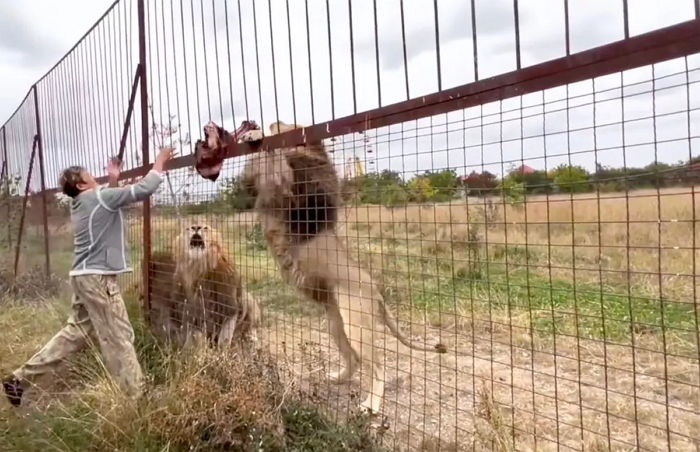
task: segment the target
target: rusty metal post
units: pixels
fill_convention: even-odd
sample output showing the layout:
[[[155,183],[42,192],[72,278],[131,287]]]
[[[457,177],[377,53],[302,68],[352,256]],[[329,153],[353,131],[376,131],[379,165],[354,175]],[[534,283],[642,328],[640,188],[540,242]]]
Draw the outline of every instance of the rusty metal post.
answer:
[[[5,191],[7,207],[7,234],[8,250],[12,248],[11,227],[11,221],[12,215],[10,193],[10,188],[9,163],[7,149],[6,132],[6,128],[3,126],[2,130],[3,134],[3,152],[5,164]]]
[[[36,83],[32,88],[33,90],[35,111],[36,129],[36,138],[39,163],[41,196],[42,198],[42,209],[44,236],[45,266],[45,270],[47,278],[51,276],[50,255],[49,230],[48,223],[47,197],[45,181],[45,171],[42,139],[40,117],[38,97],[38,93]]]
[[[146,171],[150,164],[149,149],[148,97],[147,86],[147,67],[145,15],[145,9],[144,0],[138,0],[137,4],[139,47],[140,89],[141,115],[142,149],[142,165]],[[151,208],[150,199],[146,199],[143,204],[143,254],[142,265],[144,316],[148,320],[150,311],[150,283],[149,272],[151,253]]]
[[[4,196],[5,202],[8,207],[8,215],[6,219],[8,225],[7,234],[8,250],[11,246],[10,233],[10,215],[9,217],[10,210],[9,208],[10,204],[9,189],[9,185],[7,172],[9,171],[7,167],[8,163],[5,155],[3,158],[2,169],[0,172],[0,184],[3,184],[0,188],[4,192]],[[4,127],[3,129],[3,136],[4,134]]]
[[[22,239],[27,206],[29,195],[31,180],[36,152],[37,144],[37,136],[35,136],[33,142],[32,151],[30,159],[26,182],[25,186],[23,202],[19,225],[14,264],[14,276],[16,279],[17,276]]]
[[[9,193],[9,186],[6,180],[7,178],[6,171],[7,173],[7,161],[3,157],[2,169],[0,172],[0,182],[3,186],[0,189],[4,190],[7,185]],[[5,201],[9,207],[9,194],[4,192]],[[6,220],[9,226],[10,220],[9,214]],[[8,230],[8,240],[9,238],[9,228]],[[9,244],[9,239],[8,242]]]
[[[122,132],[117,159],[121,162],[125,151],[126,143],[130,126],[136,94],[136,93],[141,75],[141,66],[137,64],[137,66],[133,82],[126,115],[123,127]]]

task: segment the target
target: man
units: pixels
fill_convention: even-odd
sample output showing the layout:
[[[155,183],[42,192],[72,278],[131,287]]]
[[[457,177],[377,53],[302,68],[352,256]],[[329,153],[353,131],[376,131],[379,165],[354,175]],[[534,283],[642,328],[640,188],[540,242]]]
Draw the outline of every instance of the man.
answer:
[[[3,387],[10,404],[19,407],[25,388],[41,376],[55,371],[64,360],[85,346],[91,334],[97,338],[107,370],[123,390],[132,397],[138,397],[142,393],[143,376],[133,344],[134,335],[117,282],[117,274],[130,272],[126,226],[121,209],[126,205],[145,200],[155,192],[161,183],[165,162],[173,157],[174,149],[162,148],[151,171],[137,183],[119,188],[117,182],[119,175],[119,162],[112,160],[108,167],[110,187],[100,187],[90,173],[82,167],[74,166],[63,171],[59,182],[62,192],[71,198],[71,218],[74,229],[74,260],[72,269],[69,274],[73,291],[72,312],[65,325],[43,348],[3,381]]]

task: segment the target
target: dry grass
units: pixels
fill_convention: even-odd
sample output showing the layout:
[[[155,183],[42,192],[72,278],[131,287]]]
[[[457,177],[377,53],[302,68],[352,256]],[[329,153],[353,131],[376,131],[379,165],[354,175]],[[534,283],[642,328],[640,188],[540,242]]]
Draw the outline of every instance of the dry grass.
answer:
[[[150,378],[146,394],[138,403],[125,397],[101,366],[97,349],[92,347],[68,364],[67,372],[42,380],[25,395],[25,406],[17,410],[0,401],[0,442],[3,450],[32,451],[49,447],[53,450],[185,451],[208,450],[378,450],[365,419],[349,418],[341,425],[333,421],[317,408],[308,404],[280,366],[267,353],[241,346],[221,352],[198,342],[183,350],[173,351],[157,344],[137,318],[137,345],[140,360]],[[65,303],[41,305],[10,304],[0,315],[0,340],[8,346],[1,349],[3,373],[8,372],[26,358],[55,331],[60,327],[65,313]]]
[[[501,452],[510,452],[514,450],[511,432],[508,423],[504,419],[501,407],[494,401],[493,396],[487,385],[484,382],[477,394],[478,400],[477,410],[476,415],[484,421],[482,426],[477,425],[476,430],[476,436],[483,443],[492,445],[493,450]]]
[[[643,190],[630,193],[602,194],[531,196],[523,204],[511,205],[494,198],[491,207],[481,198],[458,203],[390,208],[379,206],[348,207],[345,213],[346,232],[348,236],[410,240],[420,239],[425,245],[449,247],[455,243],[466,242],[470,226],[478,229],[481,242],[493,252],[504,245],[527,247],[531,254],[529,265],[543,265],[549,260],[555,267],[554,276],[572,278],[575,269],[578,281],[628,284],[644,287],[648,292],[676,298],[693,296],[692,279],[700,270],[694,267],[693,245],[700,240],[700,229],[695,228],[696,210],[700,208],[700,197],[695,196],[692,188],[674,188],[661,191]],[[503,256],[491,260],[503,262]]]
[[[689,188],[622,194],[530,197],[525,204],[515,206],[475,199],[449,204],[398,207],[362,206],[345,209],[339,229],[353,255],[383,283],[386,298],[417,338],[450,343],[462,355],[437,358],[392,352],[386,360],[390,380],[385,414],[389,421],[388,445],[402,449],[445,450],[486,449],[551,450],[558,443],[573,449],[599,450],[632,448],[691,450],[698,447],[700,383],[696,316],[694,246],[699,237],[693,222],[697,201]],[[357,385],[335,388],[321,376],[338,360],[318,312],[281,281],[274,262],[253,233],[254,217],[250,212],[233,215],[210,214],[202,217],[220,230],[250,290],[262,298],[268,317],[266,332],[272,354],[292,367],[299,390],[338,413],[348,413],[362,396]],[[167,247],[180,226],[168,215],[153,216],[154,248]],[[135,265],[139,264],[141,221],[135,216],[130,226]],[[393,339],[385,343],[387,350],[397,349]],[[202,218],[188,217],[178,223],[198,221]],[[136,292],[140,273],[135,274]]]
[[[382,423],[388,428],[384,441],[389,447],[404,450],[554,450],[559,446],[567,450],[625,450],[641,449],[690,451],[696,450],[698,429],[697,402],[699,398],[697,366],[682,358],[667,357],[666,362],[659,354],[604,344],[598,341],[558,338],[555,355],[550,344],[528,335],[518,338],[508,328],[506,318],[494,315],[497,325],[475,322],[471,331],[464,332],[431,327],[412,318],[412,335],[430,343],[440,341],[460,354],[437,355],[408,351],[392,338],[383,340],[388,381]],[[364,396],[369,384],[368,368],[351,384],[337,386],[327,382],[326,373],[339,365],[339,356],[323,322],[316,318],[280,314],[274,315],[263,335],[269,340],[270,351],[294,370],[302,390],[341,413],[351,410]],[[671,425],[670,435],[666,436],[666,421]]]
[[[687,189],[668,189],[659,194],[651,190],[625,194],[531,197],[521,206],[475,199],[447,204],[399,207],[363,206],[346,208],[339,229],[351,252],[384,284],[386,298],[409,322],[416,335],[434,340],[454,337],[454,346],[467,356],[449,362],[397,356],[387,363],[399,375],[393,395],[397,402],[387,408],[393,445],[432,449],[492,448],[549,449],[558,442],[574,449],[639,448],[662,449],[669,443],[677,450],[691,450],[697,439],[697,417],[700,381],[698,372],[693,251],[697,233],[694,229],[694,195]],[[281,313],[269,326],[269,335],[289,334],[276,345],[306,364],[299,372],[323,374],[334,358],[334,347],[323,334],[325,327],[317,312],[280,281],[273,259],[249,239],[255,217],[248,213],[233,216],[213,215],[206,217],[222,231],[251,290],[260,296],[269,312]],[[361,397],[356,386],[339,399],[323,379],[309,380],[304,390],[344,412]],[[163,216],[154,222],[161,238],[169,235],[173,221]],[[478,392],[485,381],[490,393]]]

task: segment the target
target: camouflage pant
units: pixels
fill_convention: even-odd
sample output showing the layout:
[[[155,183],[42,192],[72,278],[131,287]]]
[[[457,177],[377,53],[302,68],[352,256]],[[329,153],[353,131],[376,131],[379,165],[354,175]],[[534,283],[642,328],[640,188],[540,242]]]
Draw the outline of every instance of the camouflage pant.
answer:
[[[106,368],[118,384],[130,395],[139,396],[142,390],[143,376],[133,345],[134,335],[116,279],[115,275],[83,275],[71,277],[71,283],[74,293],[72,304],[72,312],[66,324],[44,347],[12,374],[21,381],[30,382],[45,374],[54,372],[65,359],[82,348],[88,343],[90,336],[95,336],[99,344]]]

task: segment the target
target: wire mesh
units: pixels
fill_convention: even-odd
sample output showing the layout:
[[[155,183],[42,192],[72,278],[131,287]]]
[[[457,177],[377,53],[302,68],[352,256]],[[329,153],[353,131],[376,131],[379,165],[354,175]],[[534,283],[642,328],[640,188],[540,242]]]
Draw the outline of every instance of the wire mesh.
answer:
[[[128,295],[150,299],[152,324],[164,321],[156,310],[174,303],[165,320],[220,332],[227,318],[220,313],[241,287],[257,299],[263,311],[259,345],[274,354],[306,394],[338,419],[345,419],[369,393],[372,372],[363,367],[351,383],[332,384],[326,373],[341,366],[340,350],[329,333],[327,311],[301,294],[282,275],[241,174],[247,160],[230,151],[215,184],[196,174],[190,158],[208,120],[232,131],[244,119],[266,126],[277,121],[309,125],[306,137],[320,137],[339,181],[333,197],[340,199],[334,233],[349,258],[337,266],[364,270],[377,286],[372,297],[337,286],[325,296],[364,305],[382,299],[410,338],[424,344],[444,343],[449,352],[441,355],[404,349],[390,333],[361,343],[382,352],[374,359],[386,373],[386,390],[378,419],[386,446],[396,449],[588,449],[693,450],[699,443],[700,347],[696,255],[696,188],[700,172],[700,57],[698,51],[698,3],[690,1],[656,21],[629,4],[596,3],[596,8],[552,1],[548,8],[524,2],[434,1],[432,5],[401,1],[160,1],[144,2],[143,28],[139,31],[138,0],[117,0],[80,42],[40,81],[2,129],[2,166],[8,192],[7,245],[15,247],[19,226],[12,215],[27,177],[36,123],[33,95],[38,96],[46,185],[51,195],[47,219],[35,213],[34,244],[23,256],[39,248],[43,220],[51,227],[50,250],[54,271],[68,269],[72,253],[68,210],[56,196],[56,175],[66,166],[78,164],[99,176],[127,131],[123,161],[127,182],[144,173],[160,146],[173,146],[181,153],[148,209],[130,208],[126,220],[135,271],[122,281]],[[178,246],[192,247],[193,233],[218,242],[236,272],[208,287],[210,312],[187,311],[197,293],[172,294],[184,263],[173,250]],[[147,79],[147,103],[135,99],[131,121],[125,121],[134,80],[142,82]],[[548,33],[538,33],[534,16],[561,15]],[[502,22],[507,43],[493,41],[493,17]],[[601,33],[590,34],[591,24],[606,19],[611,25]],[[338,251],[318,244],[319,263]],[[680,44],[655,50],[655,44],[675,36]],[[28,185],[35,194],[42,183],[34,170]],[[643,35],[668,25],[668,34]],[[139,36],[145,37],[145,54],[139,55]],[[216,230],[220,236],[206,236],[204,226]],[[309,214],[295,224],[308,228]],[[138,270],[149,265],[147,282]]]

